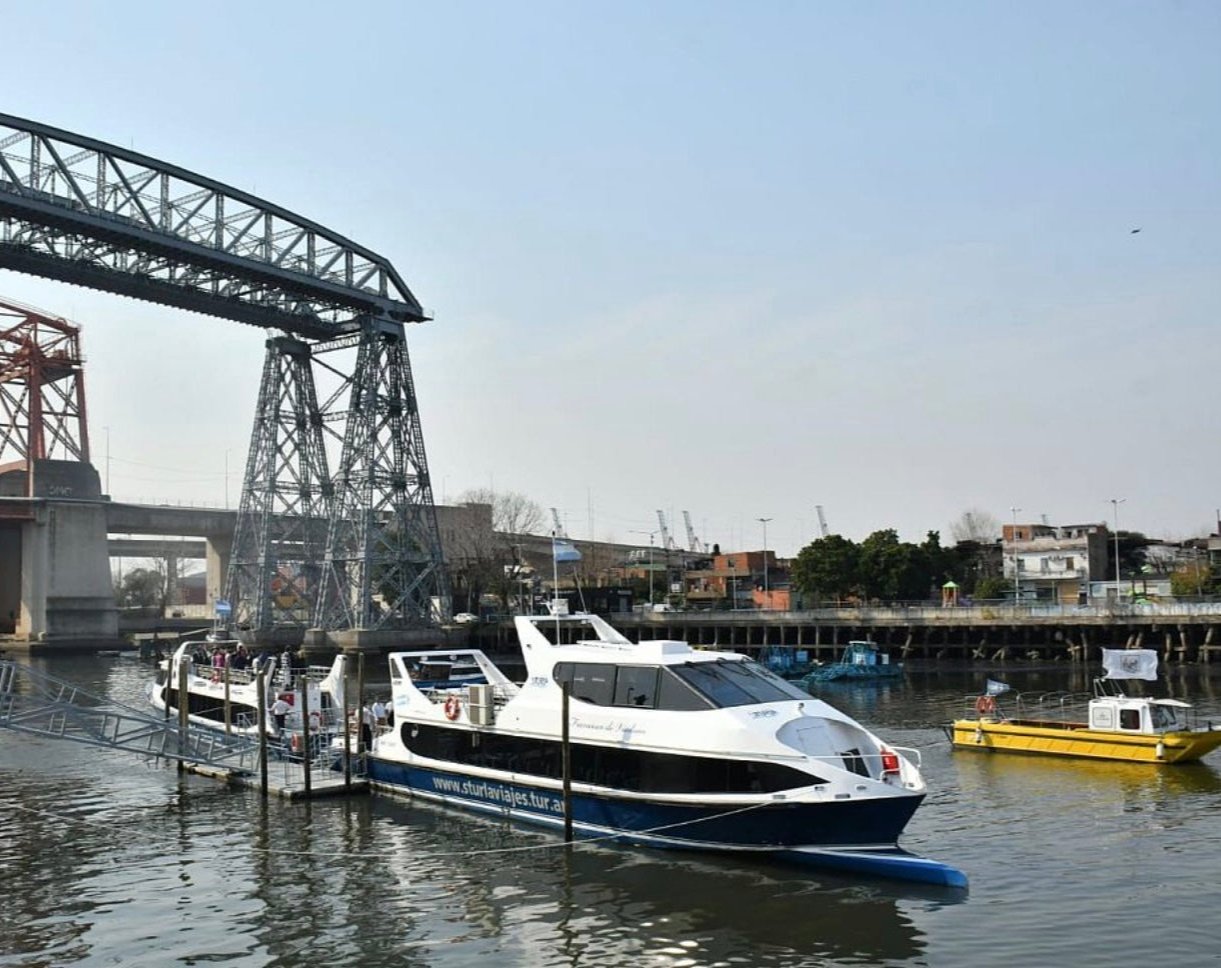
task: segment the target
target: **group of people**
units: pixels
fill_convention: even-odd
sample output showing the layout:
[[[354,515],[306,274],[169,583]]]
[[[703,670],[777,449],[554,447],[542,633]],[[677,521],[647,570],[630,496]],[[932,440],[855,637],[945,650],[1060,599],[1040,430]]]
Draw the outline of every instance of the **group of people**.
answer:
[[[222,669],[226,667],[237,670],[245,670],[251,667],[253,660],[245,646],[240,643],[232,653],[226,651],[224,647],[219,644],[213,647],[210,661],[213,668]]]
[[[393,726],[393,704],[383,703],[379,698],[372,703],[363,707],[360,714],[360,731],[363,748],[367,750],[371,747],[375,730],[383,727],[388,728]]]

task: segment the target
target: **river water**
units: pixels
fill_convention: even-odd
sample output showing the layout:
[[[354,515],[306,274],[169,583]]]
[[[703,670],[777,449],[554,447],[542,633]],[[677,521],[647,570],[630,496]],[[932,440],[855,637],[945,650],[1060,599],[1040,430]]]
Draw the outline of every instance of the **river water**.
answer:
[[[904,847],[964,869],[972,881],[968,892],[783,867],[599,845],[562,849],[554,836],[381,796],[299,802],[270,800],[128,754],[0,731],[0,966],[457,966],[476,965],[583,966],[1004,965],[1008,967],[1214,962],[1221,839],[1221,751],[1197,765],[1156,768],[950,752],[940,726],[989,673],[1023,690],[1085,689],[1086,675],[1062,666],[910,669],[905,681],[883,686],[826,686],[820,694],[898,744],[920,749],[931,792],[904,835]],[[34,661],[46,671],[137,707],[150,667],[133,658],[76,657]],[[1221,720],[1221,668],[1175,671],[1157,691],[1199,699],[1201,708]]]

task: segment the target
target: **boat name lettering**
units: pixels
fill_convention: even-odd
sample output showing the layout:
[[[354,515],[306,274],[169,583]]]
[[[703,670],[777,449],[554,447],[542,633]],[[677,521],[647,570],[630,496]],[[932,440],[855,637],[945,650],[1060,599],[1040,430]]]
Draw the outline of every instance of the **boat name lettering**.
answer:
[[[438,792],[478,798],[486,801],[502,803],[506,806],[548,811],[559,814],[563,813],[563,801],[558,797],[531,790],[516,789],[502,784],[480,780],[459,780],[451,777],[437,776],[433,778],[433,789]]]
[[[546,687],[551,681],[547,676],[535,676],[530,678],[529,683],[531,686],[540,687]]]
[[[572,727],[592,732],[605,732],[609,733],[630,732],[644,733],[639,729],[634,722],[628,723],[617,720],[602,722],[593,722],[573,716],[571,720]]]
[[[777,715],[777,711],[773,709],[765,709],[751,712],[750,717],[755,719],[775,717]]]

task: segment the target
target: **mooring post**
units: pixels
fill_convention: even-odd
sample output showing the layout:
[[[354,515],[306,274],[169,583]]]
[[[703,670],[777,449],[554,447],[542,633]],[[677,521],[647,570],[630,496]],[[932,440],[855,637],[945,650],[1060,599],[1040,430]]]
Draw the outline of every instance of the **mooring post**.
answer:
[[[178,772],[185,772],[184,760],[186,736],[189,725],[189,701],[188,684],[189,662],[184,655],[179,658],[177,670],[177,697],[179,717],[178,752]]]
[[[571,843],[573,838],[571,792],[571,760],[569,718],[569,694],[570,687],[568,683],[562,683],[562,773],[564,824],[564,837],[565,843]]]
[[[266,663],[260,663],[260,667],[256,673],[258,746],[260,770],[260,793],[265,800],[268,795],[268,755],[267,732],[267,678]]]
[[[301,750],[304,773],[304,792],[307,799],[311,796],[311,769],[312,739],[310,725],[309,687],[309,675],[301,675],[298,680],[298,688],[301,699],[301,721],[302,739]]]
[[[358,755],[361,759],[362,767],[367,772],[367,765],[363,757],[367,752],[365,738],[365,706],[364,683],[364,653],[360,652],[358,656],[357,683],[357,702],[358,742]]]
[[[227,659],[224,669],[224,721],[226,738],[231,735],[231,697],[230,688],[231,684],[230,671],[230,667]]]
[[[344,778],[345,790],[350,792],[351,786],[351,735],[349,727],[349,683],[348,666],[345,655],[343,678],[342,705],[340,726],[343,732]]]

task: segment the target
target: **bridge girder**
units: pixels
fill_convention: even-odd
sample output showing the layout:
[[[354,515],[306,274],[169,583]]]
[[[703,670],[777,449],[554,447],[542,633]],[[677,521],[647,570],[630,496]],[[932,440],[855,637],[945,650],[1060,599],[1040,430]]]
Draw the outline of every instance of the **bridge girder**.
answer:
[[[421,322],[427,315],[388,260],[326,228],[238,189],[135,152],[28,120],[0,113],[0,266],[258,326],[273,327],[314,339],[326,339],[352,330],[357,317],[373,315],[401,322]]]

